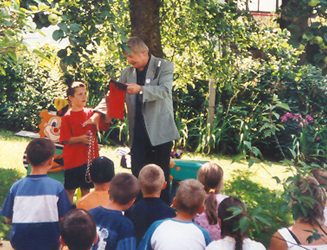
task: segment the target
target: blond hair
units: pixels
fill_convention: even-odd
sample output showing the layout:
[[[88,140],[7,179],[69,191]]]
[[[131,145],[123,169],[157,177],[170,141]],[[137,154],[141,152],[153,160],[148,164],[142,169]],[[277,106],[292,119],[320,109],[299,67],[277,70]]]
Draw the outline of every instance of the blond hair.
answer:
[[[143,40],[138,37],[134,36],[135,37],[130,37],[127,42],[127,51],[124,52],[128,54],[134,53],[138,54],[139,53],[145,52],[149,52],[149,48],[148,47],[144,42]]]
[[[191,215],[195,215],[201,207],[203,205],[206,193],[205,194],[204,186],[198,181],[193,179],[189,179],[187,180],[181,181],[175,196],[175,202],[174,204],[177,211],[181,211],[187,213]]]
[[[160,193],[162,188],[165,181],[164,174],[163,170],[157,165],[155,164],[148,164],[142,168],[139,174],[138,178],[140,185],[143,194],[151,194]]]

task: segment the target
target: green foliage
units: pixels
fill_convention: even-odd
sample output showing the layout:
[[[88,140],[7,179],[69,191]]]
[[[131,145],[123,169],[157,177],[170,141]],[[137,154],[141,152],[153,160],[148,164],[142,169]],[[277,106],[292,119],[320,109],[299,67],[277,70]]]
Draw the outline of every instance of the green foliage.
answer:
[[[99,139],[100,139],[100,143],[106,144],[127,145],[129,140],[129,135],[127,119],[126,117],[123,121],[118,120],[114,120],[111,124],[109,129],[107,132],[103,132]]]
[[[4,204],[3,203],[8,192],[12,184],[23,176],[17,171],[12,169],[1,169],[0,167],[0,180],[1,184],[0,189],[0,204]],[[9,240],[10,225],[8,225],[4,224],[4,219],[2,216],[0,219],[0,238],[5,238],[3,239]]]
[[[280,228],[289,225],[291,219],[291,215],[288,209],[287,201],[283,199],[282,194],[275,191],[272,191],[250,180],[250,176],[249,172],[243,172],[234,175],[233,179],[225,184],[225,193],[240,198],[247,206],[247,215],[241,222],[240,226],[243,231],[249,231],[249,236],[261,242],[268,247],[272,234]]]
[[[66,66],[66,72],[74,77],[86,76],[82,74],[84,68],[90,68],[88,64],[96,54],[102,53],[102,61],[110,62],[105,69],[107,70],[111,67],[110,71],[105,72],[109,75],[114,76],[118,73],[114,71],[115,65],[121,65],[121,55],[119,49],[123,47],[126,40],[127,29],[129,28],[128,10],[127,1],[90,1],[84,0],[77,3],[74,1],[60,1],[57,8],[61,13],[61,18],[58,27],[60,28],[53,33],[54,40],[60,40],[68,37],[70,45],[65,48],[58,51],[58,55]]]
[[[7,74],[3,75],[0,75],[0,80],[2,84],[2,90],[0,94],[0,114],[2,118],[0,124],[1,128],[7,128],[13,130],[25,129],[35,131],[39,122],[39,112],[43,109],[48,109],[51,105],[55,97],[64,97],[65,85],[60,81],[61,73],[59,67],[59,62],[49,48],[45,48],[43,58],[38,57],[32,54],[26,53],[22,55],[20,60],[13,64],[11,62],[5,61],[0,62]]]
[[[327,0],[289,0],[283,4],[281,12],[282,15],[280,19],[281,26],[288,29],[291,33],[290,41],[294,46],[305,48],[305,53],[302,55],[303,63],[309,63],[321,68],[326,74],[327,66],[327,38],[326,33],[327,29],[326,22],[327,14],[326,16]]]
[[[21,51],[26,49],[22,42],[22,38],[24,30],[29,30],[30,28],[28,24],[28,18],[31,13],[22,8],[20,8],[19,1],[9,0],[4,0],[0,2],[0,61],[15,62],[17,59],[17,52]],[[6,73],[5,65],[0,64],[0,75],[5,75]]]

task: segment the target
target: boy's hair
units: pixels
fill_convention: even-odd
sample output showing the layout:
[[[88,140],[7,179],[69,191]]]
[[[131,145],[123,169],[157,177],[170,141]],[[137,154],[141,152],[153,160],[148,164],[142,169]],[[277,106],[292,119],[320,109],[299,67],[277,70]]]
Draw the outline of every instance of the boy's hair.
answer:
[[[160,193],[162,188],[165,181],[164,174],[163,170],[157,165],[155,164],[148,164],[142,168],[139,174],[138,178],[142,192],[145,194],[153,194]]]
[[[218,220],[217,206],[218,206],[216,197],[216,193],[220,191],[221,185],[223,178],[223,169],[217,164],[213,162],[208,162],[204,164],[203,164],[199,170],[197,175],[197,179],[204,185],[204,188],[208,195],[205,200],[205,213],[207,217],[209,224],[209,225],[213,225],[217,224]]]
[[[86,85],[81,81],[75,81],[70,85],[69,85],[66,92],[68,98],[70,96],[74,96],[75,92],[76,89],[80,87],[82,87],[86,88]]]
[[[242,201],[237,198],[233,197],[228,197],[222,201],[219,206],[218,211],[218,216],[220,220],[221,224],[221,235],[222,237],[229,236],[234,238],[235,240],[235,248],[233,249],[242,249],[243,241],[243,240],[246,236],[246,232],[242,232],[242,231],[239,225],[240,225],[240,221],[246,214],[246,208]],[[233,208],[237,208],[241,210],[242,211],[238,214],[236,216],[233,212]]]
[[[124,52],[127,54],[135,53],[148,52],[149,52],[149,48],[148,47],[144,42],[143,40],[138,37],[134,36],[135,37],[130,37],[127,42],[127,47]]]
[[[96,226],[92,218],[88,212],[82,209],[73,209],[66,214],[63,218],[60,223],[60,234],[63,240],[70,250],[89,250],[91,247],[96,237]]]
[[[93,160],[90,167],[90,175],[92,182],[97,183],[103,183],[110,182],[114,176],[115,174],[114,165],[113,161],[112,161],[106,157],[101,156]]]
[[[55,152],[55,147],[54,143],[50,140],[43,138],[36,138],[38,139],[34,139],[27,145],[26,152],[28,162],[34,167],[35,166],[39,166],[43,164],[48,160],[54,156]]]
[[[127,173],[120,173],[116,175],[115,175],[110,184],[109,195],[111,200],[121,205],[125,205],[135,198],[136,198],[139,192],[139,184],[137,178],[131,174]]]
[[[175,196],[175,207],[177,211],[181,211],[187,213],[191,215],[195,215],[201,207],[203,205],[206,194],[203,185],[198,181],[193,179],[189,179],[187,180],[181,181]]]

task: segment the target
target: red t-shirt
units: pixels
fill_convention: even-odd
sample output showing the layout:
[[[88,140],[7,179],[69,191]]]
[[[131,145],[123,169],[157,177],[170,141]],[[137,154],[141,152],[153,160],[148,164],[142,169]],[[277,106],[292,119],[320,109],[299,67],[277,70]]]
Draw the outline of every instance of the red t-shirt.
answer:
[[[72,137],[80,136],[88,133],[88,131],[91,131],[93,136],[94,141],[93,156],[95,158],[99,156],[99,148],[98,143],[96,137],[96,127],[93,125],[89,125],[83,128],[82,124],[92,116],[93,110],[85,107],[82,111],[74,112],[70,110],[62,117],[61,121],[60,138],[60,142],[68,141]],[[89,148],[87,144],[77,143],[75,144],[64,144],[63,153],[64,165],[64,169],[69,169],[77,167],[87,163],[88,157],[88,152]]]

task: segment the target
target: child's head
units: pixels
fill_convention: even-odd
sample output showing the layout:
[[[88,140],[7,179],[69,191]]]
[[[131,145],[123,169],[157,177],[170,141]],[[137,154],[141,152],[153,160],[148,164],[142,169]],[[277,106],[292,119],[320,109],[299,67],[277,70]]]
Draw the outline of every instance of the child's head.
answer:
[[[112,161],[106,157],[101,156],[93,160],[90,167],[90,176],[93,183],[97,184],[106,183],[111,181],[115,174],[113,161]]]
[[[74,81],[68,88],[67,91],[67,95],[70,105],[74,108],[82,108],[86,106],[87,98],[87,94],[86,85],[82,82],[78,81]]]
[[[312,172],[313,176],[316,178],[320,185],[322,185],[325,189],[326,191],[327,189],[327,170],[318,169],[314,169]]]
[[[115,175],[113,179],[112,180],[111,179],[109,192],[110,200],[123,206],[128,206],[132,205],[138,194],[140,190],[139,188],[139,184],[137,178],[131,174],[127,173],[120,173],[116,175]]]
[[[316,224],[317,222],[324,223],[324,212],[326,201],[326,192],[325,190],[314,177],[310,176],[305,177],[301,177],[296,180],[289,189],[292,190],[291,199],[292,197],[292,209],[298,212],[294,214],[295,220],[299,219],[304,222],[312,224]]]
[[[45,165],[50,166],[52,162],[52,159],[55,153],[55,147],[54,143],[50,140],[43,138],[36,138],[38,139],[33,139],[28,145],[26,149],[26,153],[28,162],[33,166],[31,167],[36,167]]]
[[[92,218],[87,211],[80,209],[73,209],[66,214],[63,218],[60,223],[60,230],[61,240],[63,245],[67,245],[70,250],[89,250],[95,241],[97,236],[96,231],[96,226]]]
[[[197,174],[197,178],[204,186],[204,188],[207,193],[212,192],[218,192],[222,189],[223,183],[223,169],[217,164],[213,162],[208,162],[204,164],[203,164],[199,170]]]
[[[149,195],[160,194],[162,189],[165,187],[165,179],[163,170],[157,165],[155,164],[148,164],[142,168],[139,174],[138,178],[143,195]]]
[[[210,225],[214,225],[217,224],[218,220],[217,207],[217,201],[216,196],[215,194],[221,190],[223,186],[223,169],[217,164],[213,162],[210,162],[203,164],[199,170],[197,176],[198,180],[204,185],[204,189],[208,194],[207,198],[205,200],[205,213],[207,217],[208,221]]]
[[[205,197],[206,194],[203,185],[198,181],[193,179],[189,179],[187,180],[181,181],[176,193],[176,195],[173,202],[177,212],[183,212],[192,216],[195,216],[202,208],[203,210],[203,205]]]
[[[240,247],[242,246],[244,237],[246,236],[245,232],[242,232],[239,226],[240,224],[240,220],[244,217],[246,213],[244,212],[246,211],[245,206],[240,200],[234,197],[228,197],[222,201],[219,206],[218,211],[218,216],[220,220],[221,230],[221,235],[223,239],[225,236],[229,236],[235,239],[236,242],[235,249],[241,249]],[[242,212],[236,215],[232,213],[234,211],[233,207],[238,209]]]

